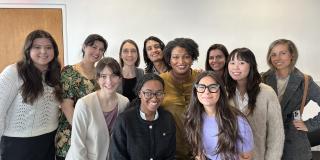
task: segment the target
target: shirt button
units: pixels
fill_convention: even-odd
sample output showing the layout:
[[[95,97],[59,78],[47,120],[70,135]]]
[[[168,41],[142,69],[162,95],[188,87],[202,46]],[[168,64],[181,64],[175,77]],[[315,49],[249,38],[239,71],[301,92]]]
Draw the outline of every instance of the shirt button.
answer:
[[[153,160],[153,158],[150,158],[150,160]]]
[[[152,125],[151,126],[150,124],[149,129],[152,129]]]
[[[166,133],[163,133],[163,136],[166,136]]]

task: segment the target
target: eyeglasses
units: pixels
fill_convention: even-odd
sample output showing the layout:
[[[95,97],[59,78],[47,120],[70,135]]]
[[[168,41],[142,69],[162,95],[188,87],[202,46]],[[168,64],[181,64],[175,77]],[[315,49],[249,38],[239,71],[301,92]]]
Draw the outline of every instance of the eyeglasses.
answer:
[[[105,80],[109,78],[112,80],[116,80],[120,78],[121,77],[115,74],[111,74],[109,75],[105,74],[101,74],[99,78],[103,78],[101,79]]]
[[[164,94],[164,92],[155,92],[145,91],[141,91],[146,99],[150,99],[154,97],[155,96],[157,98],[163,98]]]
[[[209,89],[207,90],[211,93],[216,93],[219,89],[220,85],[218,84],[211,84],[207,86],[203,84],[195,84],[196,91],[200,93],[204,93],[207,87]]]

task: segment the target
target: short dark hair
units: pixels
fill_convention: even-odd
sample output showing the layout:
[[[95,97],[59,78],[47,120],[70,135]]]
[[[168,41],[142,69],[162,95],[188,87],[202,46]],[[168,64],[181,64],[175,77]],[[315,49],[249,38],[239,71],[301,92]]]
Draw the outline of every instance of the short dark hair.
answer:
[[[198,44],[193,40],[189,38],[177,38],[169,42],[168,43],[164,49],[164,56],[165,62],[167,66],[168,70],[171,70],[172,68],[170,64],[171,54],[172,56],[172,51],[175,47],[179,47],[184,48],[187,52],[192,58],[193,61],[198,59],[199,53]]]
[[[106,40],[101,35],[95,34],[90,34],[85,40],[83,44],[85,46],[93,46],[95,41],[99,41],[103,43],[104,47],[104,53],[107,50],[108,46],[108,44]],[[83,58],[85,53],[82,47]]]
[[[112,73],[120,77],[122,77],[122,72],[121,68],[119,64],[114,58],[110,57],[106,57],[102,58],[97,64],[96,69],[96,77],[99,78],[102,71],[105,67],[107,67],[111,69]]]
[[[163,79],[158,75],[154,73],[146,73],[137,83],[135,87],[135,94],[138,95],[141,90],[141,89],[146,82],[153,80],[159,81],[162,85],[164,91],[165,84]],[[130,104],[128,108],[140,107],[141,101],[142,100],[138,97],[136,97]]]
[[[151,36],[147,38],[147,40],[146,38],[144,42],[143,53],[144,62],[146,63],[146,67],[145,69],[147,73],[151,72],[154,65],[153,64],[149,58],[147,52],[146,43],[151,40],[158,42],[160,46],[160,49],[163,51],[165,47],[165,45],[159,38],[154,36]]]
[[[227,48],[222,44],[214,44],[212,45],[208,48],[205,62],[205,70],[213,70],[210,65],[209,62],[209,55],[212,50],[216,50],[216,49],[221,51],[224,54],[225,58],[226,61],[229,55]],[[226,62],[224,68],[225,69],[227,65],[226,66]]]
[[[125,43],[129,43],[134,45],[137,51],[137,61],[135,62],[135,66],[138,67],[140,63],[140,55],[138,46],[135,41],[134,41],[130,39],[126,39],[128,40],[124,40],[120,46],[119,56],[120,62],[121,67],[125,66],[124,65],[123,59],[121,57],[122,50]]]

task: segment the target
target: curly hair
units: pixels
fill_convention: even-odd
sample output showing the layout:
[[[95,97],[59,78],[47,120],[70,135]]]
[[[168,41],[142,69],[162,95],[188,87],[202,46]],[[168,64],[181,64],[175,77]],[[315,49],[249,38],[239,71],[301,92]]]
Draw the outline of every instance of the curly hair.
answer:
[[[170,64],[171,54],[172,56],[172,51],[175,47],[179,47],[184,48],[187,52],[192,58],[193,61],[197,60],[199,55],[199,53],[198,44],[193,40],[189,38],[177,38],[169,42],[168,43],[164,49],[164,57],[165,63],[167,66],[168,70],[171,70],[172,68]]]

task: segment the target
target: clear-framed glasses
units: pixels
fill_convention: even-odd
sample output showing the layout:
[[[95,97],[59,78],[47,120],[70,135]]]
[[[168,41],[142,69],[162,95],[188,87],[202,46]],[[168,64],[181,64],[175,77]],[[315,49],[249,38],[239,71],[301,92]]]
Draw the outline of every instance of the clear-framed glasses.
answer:
[[[161,91],[157,92],[145,91],[141,91],[146,99],[150,99],[154,97],[155,96],[157,98],[163,98],[164,94],[165,93]]]
[[[100,77],[101,78],[104,80],[108,79],[109,77],[111,81],[112,80],[116,80],[120,78],[121,77],[115,74],[111,74],[109,75],[105,74],[101,74]]]
[[[200,93],[204,93],[207,87],[209,89],[207,90],[211,93],[216,93],[219,89],[220,85],[218,84],[211,84],[207,86],[203,84],[195,84],[196,91]]]

